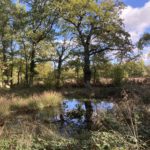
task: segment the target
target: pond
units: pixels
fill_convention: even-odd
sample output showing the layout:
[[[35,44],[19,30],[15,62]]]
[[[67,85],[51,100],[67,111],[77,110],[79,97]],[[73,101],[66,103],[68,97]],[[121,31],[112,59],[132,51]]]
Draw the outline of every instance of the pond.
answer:
[[[44,122],[49,124],[53,124],[59,128],[60,133],[67,133],[72,134],[73,131],[78,131],[84,129],[91,129],[91,127],[93,123],[94,120],[97,120],[98,115],[109,112],[111,113],[114,109],[115,108],[115,104],[111,102],[107,101],[99,101],[99,102],[95,100],[86,100],[68,99],[64,99],[60,106],[56,107],[46,108],[38,113],[36,117],[43,120]]]

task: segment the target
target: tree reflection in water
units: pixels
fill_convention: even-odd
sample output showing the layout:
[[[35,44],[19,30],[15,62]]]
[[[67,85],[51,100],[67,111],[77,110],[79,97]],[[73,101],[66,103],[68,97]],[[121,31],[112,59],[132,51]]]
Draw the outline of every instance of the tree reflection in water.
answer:
[[[85,116],[85,120],[87,125],[87,129],[91,129],[92,125],[92,118],[93,110],[92,103],[89,99],[89,101],[86,101],[84,102],[86,111]]]

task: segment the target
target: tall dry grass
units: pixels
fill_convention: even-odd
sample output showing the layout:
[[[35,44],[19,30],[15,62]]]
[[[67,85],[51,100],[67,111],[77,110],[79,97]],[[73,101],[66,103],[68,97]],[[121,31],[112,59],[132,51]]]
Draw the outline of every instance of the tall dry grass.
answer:
[[[0,116],[7,115],[8,115],[13,111],[17,111],[32,110],[36,110],[41,109],[45,107],[56,106],[60,104],[62,99],[63,99],[61,94],[60,93],[48,91],[49,92],[44,92],[41,94],[35,94],[27,98],[15,97],[15,96],[10,99],[8,99],[5,97],[0,97]]]

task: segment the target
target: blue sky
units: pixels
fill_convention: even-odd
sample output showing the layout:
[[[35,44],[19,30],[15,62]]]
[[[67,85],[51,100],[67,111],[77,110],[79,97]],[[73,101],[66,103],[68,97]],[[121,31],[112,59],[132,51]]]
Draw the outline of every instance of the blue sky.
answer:
[[[123,0],[126,5],[129,5],[135,7],[140,7],[144,5],[145,3],[149,1],[150,0]],[[16,2],[18,0],[13,0],[11,1]]]
[[[149,1],[147,0],[123,0],[125,4],[129,5],[133,7],[141,7],[147,2]]]

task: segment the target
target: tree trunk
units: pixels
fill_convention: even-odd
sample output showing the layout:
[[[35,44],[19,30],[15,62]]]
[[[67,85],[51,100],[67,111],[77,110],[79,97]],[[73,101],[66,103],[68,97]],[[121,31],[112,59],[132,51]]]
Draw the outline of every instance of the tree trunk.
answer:
[[[79,67],[77,65],[76,70],[76,83],[79,84]]]
[[[12,63],[11,67],[10,76],[11,79],[10,80],[10,86],[13,87],[13,75],[14,65]]]
[[[89,88],[90,86],[91,76],[90,61],[89,49],[87,45],[84,49],[84,71],[83,69],[84,75],[84,81],[85,87]]]
[[[20,79],[21,67],[19,67],[17,78],[18,79],[17,83],[19,86],[20,82]]]
[[[13,45],[13,40],[11,40],[11,63],[12,61],[10,68],[10,86],[13,87],[13,78],[14,64],[14,58]]]
[[[97,73],[96,68],[97,67],[93,66],[93,82],[95,86],[96,84],[96,77]]]
[[[6,56],[7,52],[8,44],[5,38],[5,31],[4,33],[5,29],[5,23],[3,23],[1,27],[3,30],[2,29],[3,32],[1,34],[1,39],[2,53],[2,61],[3,65],[2,74],[2,86],[4,86],[5,87],[8,83],[8,69],[7,58],[7,54]]]
[[[56,87],[60,87],[61,73],[62,67],[61,69],[62,65],[62,62],[61,57],[58,62],[57,73],[56,81],[57,79],[56,83]]]
[[[26,83],[24,84],[28,85],[29,81],[28,76],[28,63],[26,59],[25,72],[25,81]]]
[[[34,61],[35,57],[35,53],[34,44],[32,46],[31,58],[30,69],[30,82],[29,83],[32,87],[33,83],[33,79],[35,74],[35,59]]]
[[[29,70],[28,59],[28,55],[26,49],[25,43],[26,42],[22,41],[24,49],[25,57],[25,84],[28,85],[29,83],[29,74],[28,76]]]
[[[8,70],[7,61],[6,52],[6,48],[5,43],[2,43],[3,47],[2,51],[3,55],[3,67],[4,67],[2,76],[3,80],[2,83],[3,81],[3,86],[5,87],[8,83]]]

